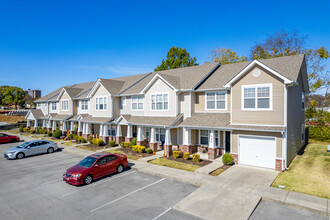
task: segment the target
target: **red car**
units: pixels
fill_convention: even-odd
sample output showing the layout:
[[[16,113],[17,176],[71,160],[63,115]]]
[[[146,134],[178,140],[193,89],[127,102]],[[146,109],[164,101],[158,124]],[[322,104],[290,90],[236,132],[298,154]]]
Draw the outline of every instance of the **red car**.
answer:
[[[20,138],[16,136],[12,135],[8,135],[3,133],[0,133],[0,143],[16,142],[20,141]]]
[[[87,185],[91,183],[95,180],[108,175],[116,172],[121,173],[128,165],[127,159],[126,155],[122,154],[114,154],[104,152],[100,153],[94,154],[87,157],[81,161],[76,165],[68,169],[63,175],[63,181],[73,185],[80,185],[85,184]]]

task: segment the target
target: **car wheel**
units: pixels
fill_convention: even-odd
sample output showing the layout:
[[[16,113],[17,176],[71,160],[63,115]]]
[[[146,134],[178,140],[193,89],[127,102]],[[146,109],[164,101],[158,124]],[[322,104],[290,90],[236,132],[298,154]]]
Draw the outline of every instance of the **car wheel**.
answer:
[[[25,154],[24,156],[24,153],[21,153],[21,152],[17,154],[16,157],[18,159],[20,159],[24,158]]]
[[[47,153],[53,153],[54,152],[54,148],[51,147],[47,149]]]
[[[15,140],[14,138],[10,140],[11,143],[16,142],[16,138]]]
[[[117,171],[119,173],[123,172],[124,168],[122,164],[120,164],[119,166],[118,164]]]
[[[84,179],[84,183],[87,185],[90,185],[88,184],[92,183],[93,179],[91,175],[87,175]]]

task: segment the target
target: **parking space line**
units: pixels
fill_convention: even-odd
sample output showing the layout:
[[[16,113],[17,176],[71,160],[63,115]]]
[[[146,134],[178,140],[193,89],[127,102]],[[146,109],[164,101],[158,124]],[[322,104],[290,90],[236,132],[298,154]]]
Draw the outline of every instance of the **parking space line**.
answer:
[[[159,180],[150,184],[139,189],[133,191],[125,195],[118,198],[107,203],[96,208],[91,210],[90,212],[93,212],[104,207],[109,205],[122,199],[133,194],[142,190],[158,183],[166,179],[164,178],[163,178]]]
[[[52,181],[46,182],[41,184],[41,186],[45,185],[56,182],[61,181],[63,180],[60,178],[57,179]]]
[[[70,195],[74,193],[79,192],[87,188],[88,188],[99,185],[100,184],[102,184],[110,181],[124,176],[135,173],[137,171],[133,171],[131,172],[125,173],[121,175],[112,177],[108,180],[100,182],[95,183],[91,185],[86,186],[83,188],[82,188],[79,190],[74,191],[63,195],[61,196],[64,197]]]
[[[153,220],[155,220],[162,216],[166,213],[172,209],[171,206],[170,208],[166,210],[154,218]]]

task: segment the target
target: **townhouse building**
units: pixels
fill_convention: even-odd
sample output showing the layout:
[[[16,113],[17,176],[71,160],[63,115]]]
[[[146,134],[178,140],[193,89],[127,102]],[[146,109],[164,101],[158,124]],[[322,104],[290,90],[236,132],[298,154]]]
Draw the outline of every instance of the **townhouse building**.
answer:
[[[138,144],[147,146],[155,151],[163,149],[168,156],[175,150],[185,152],[205,154],[212,160],[225,153],[232,154],[236,163],[284,171],[305,143],[305,128],[304,124],[305,94],[309,93],[305,58],[304,55],[291,56],[223,65],[216,63],[109,79],[99,79],[94,82],[89,82],[62,87],[37,100],[37,109],[32,110],[27,114],[28,126],[39,126],[55,131],[58,127],[65,133],[69,130],[85,137],[92,134],[101,138],[106,142],[114,139],[118,143],[136,138]]]

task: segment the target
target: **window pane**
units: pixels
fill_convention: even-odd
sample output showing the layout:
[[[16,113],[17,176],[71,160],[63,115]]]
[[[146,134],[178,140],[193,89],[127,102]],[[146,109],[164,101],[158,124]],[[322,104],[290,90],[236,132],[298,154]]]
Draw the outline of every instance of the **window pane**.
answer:
[[[207,109],[215,109],[215,101],[207,101]]]
[[[133,103],[136,103],[138,99],[138,97],[133,97],[132,100]]]
[[[162,100],[162,95],[157,95],[156,98],[157,102],[161,102]]]
[[[143,103],[139,103],[138,106],[139,109],[143,109]]]
[[[260,87],[262,88],[258,88],[258,97],[269,97],[269,87]]]
[[[225,109],[225,101],[217,101],[217,109]]]
[[[207,93],[207,100],[215,100],[215,93]]]
[[[202,133],[199,135],[204,136],[208,137],[208,130],[201,130],[200,132]]]
[[[255,88],[244,88],[244,97],[246,98],[250,98],[255,97]]]
[[[132,105],[132,109],[137,109],[137,103],[133,103]]]
[[[258,108],[269,108],[269,98],[259,98],[258,101]]]
[[[244,99],[244,108],[255,108],[255,99]]]
[[[152,103],[152,110],[155,110],[155,103]]]
[[[152,95],[152,99],[151,97],[153,103],[154,101],[155,103],[156,97],[155,99],[155,95]]]
[[[168,100],[168,95],[166,94],[164,94],[164,102],[167,102]]]
[[[157,102],[157,110],[161,110],[162,108],[162,103],[161,102]]]
[[[164,102],[164,109],[167,110],[168,108],[168,102]]]
[[[217,100],[225,100],[225,97],[226,93],[224,92],[217,92]]]
[[[208,137],[201,137],[200,143],[203,145],[208,145]]]

